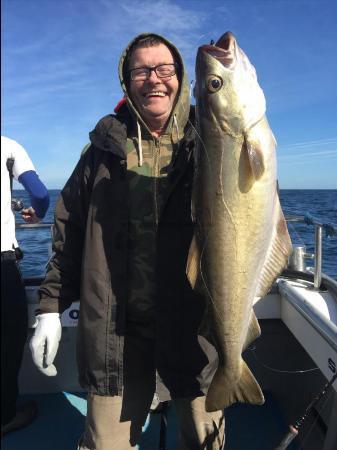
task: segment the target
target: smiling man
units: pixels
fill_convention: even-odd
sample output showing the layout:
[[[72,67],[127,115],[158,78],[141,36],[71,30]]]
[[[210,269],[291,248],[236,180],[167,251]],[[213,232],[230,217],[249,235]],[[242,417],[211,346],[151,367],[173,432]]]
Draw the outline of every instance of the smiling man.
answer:
[[[134,102],[135,106],[146,123],[153,135],[160,136],[164,129],[171,114],[178,91],[179,87],[179,81],[176,73],[178,66],[170,49],[162,43],[158,43],[149,47],[141,47],[139,42],[132,52],[128,64],[128,75],[130,96]],[[158,42],[153,39],[147,41],[148,43]]]
[[[179,450],[203,448],[221,450],[224,442],[224,419],[222,410],[207,414],[205,407],[205,394],[217,365],[217,354],[213,346],[198,333],[204,310],[204,299],[190,288],[185,271],[188,251],[193,233],[190,208],[193,168],[194,129],[193,125],[194,111],[189,102],[189,85],[180,53],[169,41],[155,34],[142,34],[132,41],[120,57],[119,74],[125,99],[115,110],[116,114],[103,117],[90,134],[90,144],[83,153],[72,175],[62,191],[56,206],[55,221],[54,258],[50,261],[45,280],[40,289],[40,305],[37,317],[38,324],[31,342],[33,358],[40,370],[47,375],[56,375],[56,369],[53,364],[60,334],[59,314],[78,298],[81,302],[77,346],[79,378],[81,385],[88,390],[88,410],[85,430],[77,450],[130,450],[140,443],[141,433],[155,393],[161,402],[172,399],[175,404],[179,426]],[[43,353],[48,340],[50,353]]]

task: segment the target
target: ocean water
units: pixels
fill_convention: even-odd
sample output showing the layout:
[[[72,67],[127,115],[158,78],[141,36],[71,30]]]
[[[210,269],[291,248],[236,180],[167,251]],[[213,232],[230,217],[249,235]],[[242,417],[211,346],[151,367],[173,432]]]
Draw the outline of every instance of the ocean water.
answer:
[[[308,213],[321,221],[332,223],[337,227],[337,190],[280,190],[280,197],[283,210],[286,216],[302,216]],[[45,267],[51,251],[51,235],[49,229],[33,229],[17,229],[17,239],[21,248],[24,253],[24,257],[21,263],[22,274],[26,277],[43,276],[45,272]],[[288,222],[288,228],[294,245],[305,245],[308,253],[313,253],[314,249],[314,227],[306,224]],[[337,236],[327,238],[324,234],[323,239],[323,260],[322,262],[323,272],[337,280]],[[53,215],[55,203],[59,194],[60,190],[50,190],[50,207],[43,222],[49,223],[53,221]],[[14,190],[13,195],[15,198],[22,199],[25,206],[29,206],[29,196],[25,191],[19,190]],[[19,213],[16,213],[17,222],[24,223]],[[307,265],[313,266],[314,262],[309,260]]]

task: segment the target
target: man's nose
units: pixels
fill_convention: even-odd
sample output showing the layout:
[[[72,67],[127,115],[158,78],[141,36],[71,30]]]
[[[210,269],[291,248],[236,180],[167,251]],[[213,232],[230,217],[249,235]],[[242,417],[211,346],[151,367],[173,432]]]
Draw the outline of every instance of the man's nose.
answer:
[[[153,81],[157,81],[161,79],[157,76],[157,75],[154,69],[151,69],[148,79],[148,80]]]

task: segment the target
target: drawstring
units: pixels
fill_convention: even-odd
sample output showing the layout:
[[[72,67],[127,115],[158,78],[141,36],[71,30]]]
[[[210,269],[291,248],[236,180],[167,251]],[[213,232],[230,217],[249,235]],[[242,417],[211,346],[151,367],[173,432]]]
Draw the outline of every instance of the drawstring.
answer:
[[[141,127],[137,119],[137,123],[138,141],[138,154],[139,160],[138,165],[140,168],[143,164],[143,155],[142,144]],[[179,129],[175,113],[173,116],[173,123],[176,129],[177,137],[178,142],[180,139]]]
[[[177,140],[179,141],[180,139],[179,130],[177,121],[176,116],[176,114],[174,114],[173,117],[173,122],[176,128],[177,136]]]
[[[142,143],[141,128],[139,123],[137,119],[137,123],[138,139],[138,145],[139,159],[138,166],[141,167],[143,163],[143,158]]]
[[[190,91],[189,96],[190,94],[190,98],[191,100],[194,96],[194,92],[195,92],[193,85],[194,81],[192,80],[190,83]]]

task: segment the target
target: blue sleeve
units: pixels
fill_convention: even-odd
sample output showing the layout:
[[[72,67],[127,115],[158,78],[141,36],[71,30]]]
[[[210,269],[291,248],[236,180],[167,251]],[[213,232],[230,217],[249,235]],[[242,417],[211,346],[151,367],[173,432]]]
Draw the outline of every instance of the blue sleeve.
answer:
[[[40,180],[36,172],[32,170],[30,170],[23,173],[18,177],[18,181],[22,184],[30,196],[32,206],[35,211],[37,216],[42,219],[45,215],[48,209],[49,205],[49,195],[47,190],[44,184]]]

